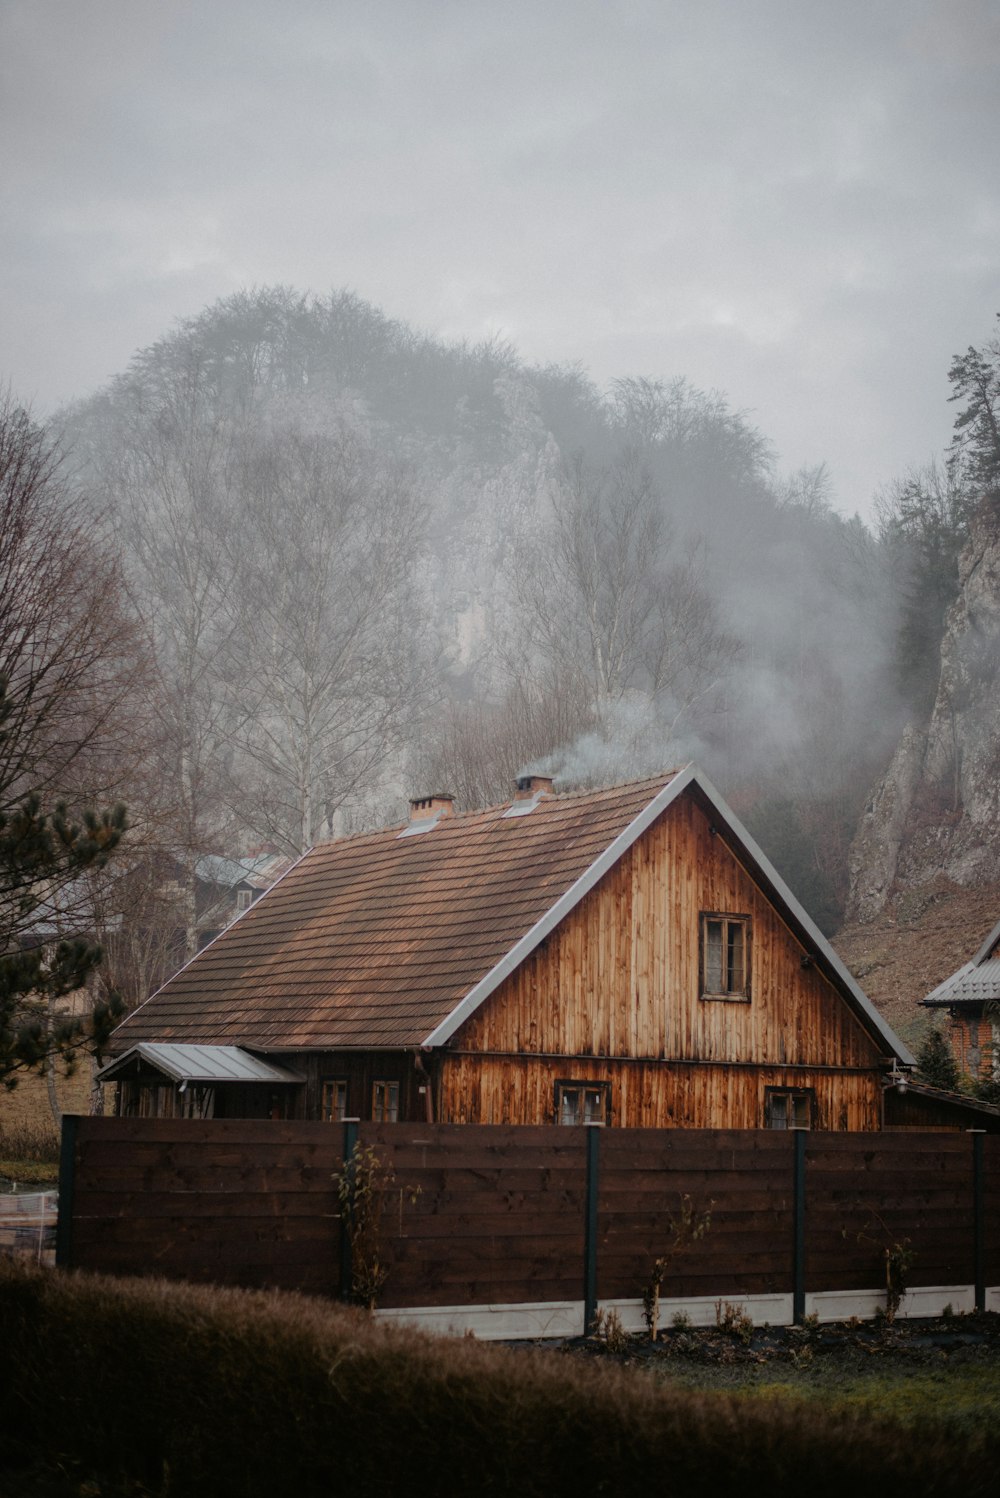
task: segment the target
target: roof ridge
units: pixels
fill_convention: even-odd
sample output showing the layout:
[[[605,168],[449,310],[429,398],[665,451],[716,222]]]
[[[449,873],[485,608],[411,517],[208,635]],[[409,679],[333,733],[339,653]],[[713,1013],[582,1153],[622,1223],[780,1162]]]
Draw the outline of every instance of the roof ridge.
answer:
[[[610,792],[626,792],[642,785],[665,785],[680,773],[679,767],[674,767],[651,775],[600,786],[577,787],[564,791],[555,791],[549,799],[562,802]],[[306,851],[311,853],[357,841],[364,838],[374,838],[401,831],[412,824],[407,820],[391,822],[378,827],[324,839],[312,845]],[[437,824],[439,828],[447,823],[500,813],[513,804],[509,799],[484,806],[451,813]]]

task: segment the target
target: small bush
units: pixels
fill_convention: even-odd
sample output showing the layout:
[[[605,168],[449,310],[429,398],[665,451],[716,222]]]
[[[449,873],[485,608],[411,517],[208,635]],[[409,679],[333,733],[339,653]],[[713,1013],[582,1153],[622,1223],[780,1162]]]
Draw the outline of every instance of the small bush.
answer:
[[[740,1305],[719,1301],[715,1305],[716,1323],[719,1329],[728,1333],[745,1345],[749,1345],[753,1335],[754,1325],[752,1318],[746,1313]]]
[[[593,1333],[594,1339],[610,1353],[618,1355],[628,1351],[631,1340],[621,1321],[620,1312],[615,1308],[606,1311],[602,1309],[598,1310]]]

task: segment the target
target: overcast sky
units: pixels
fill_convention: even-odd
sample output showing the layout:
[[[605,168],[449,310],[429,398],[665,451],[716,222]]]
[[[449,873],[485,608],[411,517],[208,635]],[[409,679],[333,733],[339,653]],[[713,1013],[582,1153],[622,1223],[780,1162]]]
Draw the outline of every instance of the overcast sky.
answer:
[[[725,392],[775,442],[783,469],[827,460],[840,509],[867,511],[874,488],[945,447],[953,418],[946,376],[952,354],[991,335],[1000,300],[1000,0],[313,0],[0,0],[0,377],[43,416],[66,399],[90,393],[181,317],[242,286],[280,282],[321,292],[346,286],[387,311],[447,340],[506,334],[529,362],[580,362],[600,385],[620,374],[677,375]]]

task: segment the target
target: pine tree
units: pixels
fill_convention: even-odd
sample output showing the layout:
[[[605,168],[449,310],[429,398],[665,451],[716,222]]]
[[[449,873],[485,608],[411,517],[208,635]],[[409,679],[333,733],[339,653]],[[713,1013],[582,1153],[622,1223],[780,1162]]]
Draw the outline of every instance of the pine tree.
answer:
[[[0,1080],[8,1087],[15,1085],[18,1071],[42,1068],[50,1056],[58,1056],[70,1068],[80,1048],[99,1049],[123,1013],[123,1004],[113,995],[98,1000],[87,1015],[59,1014],[56,1001],[84,986],[101,959],[101,946],[83,937],[62,937],[51,943],[38,939],[39,926],[46,926],[62,895],[86,870],[101,867],[118,844],[126,828],[125,808],[119,805],[100,813],[86,810],[78,821],[70,818],[62,801],[46,812],[37,794],[30,794],[9,812],[0,811]],[[6,682],[0,677],[0,737],[11,712]]]
[[[87,921],[66,914],[81,903],[84,875],[102,866],[124,836],[125,808],[69,811],[105,797],[113,778],[111,728],[136,679],[128,652],[128,624],[121,607],[116,563],[96,542],[94,518],[71,497],[61,479],[59,451],[22,408],[0,392],[0,1082],[11,1087],[22,1069],[43,1069],[54,1056],[70,1065],[81,1048],[99,1046],[120,1014],[119,1002],[104,997],[86,1014],[70,1015],[59,1001],[85,984],[102,956],[98,944],[78,933]]]
[[[955,355],[948,376],[953,388],[950,400],[965,402],[954,422],[955,434],[951,447],[951,464],[962,469],[967,479],[980,493],[997,494],[1000,489],[1000,337],[995,336],[985,341],[981,349],[970,346],[964,355]]]
[[[917,1057],[919,1079],[930,1085],[951,1091],[958,1091],[961,1081],[959,1069],[947,1039],[941,1030],[935,1028],[928,1033],[919,1049]]]

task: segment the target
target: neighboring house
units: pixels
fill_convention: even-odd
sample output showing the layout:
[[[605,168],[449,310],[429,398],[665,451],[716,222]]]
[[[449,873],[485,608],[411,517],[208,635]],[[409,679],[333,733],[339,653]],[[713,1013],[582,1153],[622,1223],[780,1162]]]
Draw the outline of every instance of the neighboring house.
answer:
[[[196,863],[198,927],[199,947],[205,946],[247,909],[291,866],[292,860],[282,855],[271,852],[236,858],[204,854]]]
[[[457,816],[444,795],[413,802],[409,824],[316,846],[118,1029],[104,1080],[118,1080],[122,1112],[527,1124],[599,1122],[617,1126],[873,1129],[883,1126],[887,1096],[914,1061],[704,775],[691,766],[680,772],[605,789],[555,796],[543,777],[522,777],[511,804]]]
[[[949,1022],[949,1039],[955,1059],[962,1073],[977,1081],[1000,1081],[1000,922],[989,934],[972,960],[961,967],[919,1002],[926,1008],[947,1010]]]

